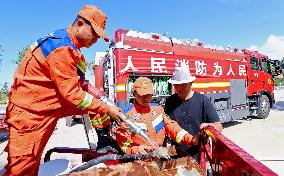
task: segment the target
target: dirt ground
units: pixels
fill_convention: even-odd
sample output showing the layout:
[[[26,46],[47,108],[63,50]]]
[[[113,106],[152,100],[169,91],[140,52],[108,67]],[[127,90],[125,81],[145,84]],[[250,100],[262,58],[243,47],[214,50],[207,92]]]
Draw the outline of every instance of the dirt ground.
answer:
[[[283,151],[284,142],[284,88],[275,91],[276,103],[271,111],[269,116],[265,119],[246,118],[246,119],[236,121],[223,124],[224,127],[223,134],[253,156],[275,172],[280,175],[284,175],[284,149]],[[48,150],[54,147],[68,147],[87,148],[88,144],[84,132],[83,126],[80,123],[71,127],[66,127],[65,123],[65,119],[61,119],[58,123],[57,128],[46,146],[44,153]],[[60,158],[69,160],[74,164],[81,159],[81,155],[69,154],[55,154],[51,155],[51,159]],[[0,170],[7,164],[7,153],[2,152],[7,144],[7,141],[0,144]]]

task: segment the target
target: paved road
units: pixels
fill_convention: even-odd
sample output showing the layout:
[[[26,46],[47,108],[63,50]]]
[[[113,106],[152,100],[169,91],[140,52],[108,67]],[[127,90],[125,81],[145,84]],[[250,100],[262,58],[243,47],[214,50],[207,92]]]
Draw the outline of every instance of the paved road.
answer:
[[[224,128],[222,133],[231,140],[253,156],[271,169],[275,172],[280,175],[284,175],[284,89],[280,89],[275,91],[276,103],[271,111],[269,115],[266,119],[249,118],[223,124]]]

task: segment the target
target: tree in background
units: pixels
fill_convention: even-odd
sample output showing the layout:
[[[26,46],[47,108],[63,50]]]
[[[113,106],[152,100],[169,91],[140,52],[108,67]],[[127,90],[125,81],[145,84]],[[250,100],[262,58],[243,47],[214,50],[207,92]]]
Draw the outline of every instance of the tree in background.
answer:
[[[0,45],[0,56],[2,56],[2,53],[4,50],[1,44]]]
[[[2,52],[4,52],[4,50],[1,44],[0,45],[0,56],[2,56]]]
[[[274,76],[275,86],[284,86],[284,57],[283,57],[280,63],[281,63],[282,73],[281,75],[275,77]]]
[[[9,89],[8,88],[8,84],[6,81],[3,86],[0,90],[0,104],[6,104],[7,102]],[[0,66],[2,66],[2,58],[4,50],[1,44],[0,47]],[[1,72],[1,67],[0,70]]]
[[[2,87],[0,91],[0,104],[7,104],[8,101],[9,87],[7,82],[5,82]]]
[[[18,56],[16,60],[12,60],[13,63],[19,65],[24,57],[28,49],[28,46],[25,47],[20,50],[18,50]]]
[[[8,82],[5,82],[0,90],[0,104],[6,104],[8,101],[8,97],[9,89]],[[25,47],[20,50],[18,50],[18,56],[16,60],[12,60],[13,63],[19,65],[24,57],[28,49],[28,46]],[[2,55],[1,52],[5,51],[3,50],[1,44],[0,46],[0,56]]]
[[[282,69],[282,71],[284,71],[284,56],[281,61]],[[282,73],[283,73],[284,72],[282,72]]]
[[[90,73],[94,73],[94,71],[95,61],[93,60],[94,61],[87,62],[87,68],[93,72]]]
[[[2,66],[2,58],[3,54],[1,54],[5,51],[4,50],[1,44],[0,45],[0,66]],[[1,67],[0,70],[1,72]]]

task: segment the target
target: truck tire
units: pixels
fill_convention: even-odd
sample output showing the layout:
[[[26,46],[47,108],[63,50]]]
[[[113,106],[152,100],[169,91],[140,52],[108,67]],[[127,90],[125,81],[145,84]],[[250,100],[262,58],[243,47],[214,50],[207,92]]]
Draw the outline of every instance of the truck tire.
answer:
[[[270,110],[270,103],[269,99],[266,95],[262,95],[260,101],[260,107],[258,117],[264,119],[268,117]]]

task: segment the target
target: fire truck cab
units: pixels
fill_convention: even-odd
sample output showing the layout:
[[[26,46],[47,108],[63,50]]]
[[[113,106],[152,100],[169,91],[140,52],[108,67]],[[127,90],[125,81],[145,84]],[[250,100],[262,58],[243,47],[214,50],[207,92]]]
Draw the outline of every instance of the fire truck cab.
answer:
[[[193,90],[208,96],[215,107],[222,122],[227,122],[249,116],[257,116],[263,119],[267,117],[274,101],[274,82],[273,77],[281,74],[280,62],[271,60],[266,56],[256,51],[250,51],[246,49],[240,50],[229,48],[222,49],[206,45],[199,41],[182,40],[168,37],[155,33],[143,33],[135,31],[119,29],[114,33],[114,41],[110,44],[109,51],[97,57],[95,67],[95,83],[97,88],[106,92],[111,100],[113,100],[119,107],[123,108],[131,103],[133,99],[132,89],[133,83],[138,76],[148,76],[153,82],[155,91],[154,100],[163,105],[167,97],[174,93],[174,89],[168,81],[173,72],[174,68],[186,65],[189,69],[192,75],[197,77],[192,86]]]

